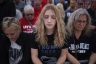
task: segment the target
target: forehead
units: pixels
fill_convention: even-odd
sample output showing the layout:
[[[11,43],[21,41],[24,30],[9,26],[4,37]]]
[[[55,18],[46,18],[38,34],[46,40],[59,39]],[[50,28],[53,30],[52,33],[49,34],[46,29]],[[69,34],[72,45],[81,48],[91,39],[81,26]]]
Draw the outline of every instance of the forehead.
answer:
[[[46,15],[46,14],[50,15],[48,14],[55,14],[54,10],[50,9],[46,10],[44,14]]]
[[[25,10],[24,13],[33,13],[35,12],[31,9],[27,10]]]
[[[12,33],[17,31],[16,28],[17,27],[11,26],[5,29],[6,34],[7,33]]]
[[[80,15],[79,18],[81,20],[87,20],[87,16],[84,14],[85,15]]]

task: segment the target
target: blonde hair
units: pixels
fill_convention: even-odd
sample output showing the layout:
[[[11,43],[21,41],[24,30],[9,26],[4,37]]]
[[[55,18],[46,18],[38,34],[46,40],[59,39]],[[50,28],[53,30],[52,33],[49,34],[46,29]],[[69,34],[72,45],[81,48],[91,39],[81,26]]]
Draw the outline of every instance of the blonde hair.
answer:
[[[74,31],[73,23],[77,20],[79,19],[80,15],[86,15],[87,17],[87,26],[86,24],[84,31],[83,29],[84,34],[87,34],[89,30],[89,27],[91,23],[91,19],[89,14],[88,13],[86,9],[80,8],[78,9],[72,13],[68,20],[67,27],[66,27],[69,35],[72,35]]]
[[[59,10],[60,13],[64,21],[65,16],[65,12],[62,4],[60,3],[59,3],[56,5]]]
[[[43,18],[46,11],[51,9],[52,10],[53,10],[56,16],[56,25],[57,23],[55,31],[53,32],[55,32],[54,35],[55,35],[54,38],[54,45],[60,47],[64,45],[65,41],[64,42],[66,31],[65,30],[65,26],[64,22],[61,17],[59,12],[56,6],[52,4],[48,4],[46,5],[45,6],[42,10],[38,18],[37,25],[37,34],[36,41],[40,43],[42,45],[43,45],[47,44],[48,38],[47,40],[46,31],[44,26],[44,22]]]
[[[11,26],[12,26],[16,28],[16,30],[20,30],[21,32],[21,27],[19,22],[16,18],[12,17],[6,17],[3,19],[2,28],[3,31]]]

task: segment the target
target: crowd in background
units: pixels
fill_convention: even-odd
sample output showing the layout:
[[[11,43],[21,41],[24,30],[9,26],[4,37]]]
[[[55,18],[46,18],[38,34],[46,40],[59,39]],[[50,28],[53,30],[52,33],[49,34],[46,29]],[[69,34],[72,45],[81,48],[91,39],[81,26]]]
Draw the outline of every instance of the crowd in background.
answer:
[[[68,64],[95,64],[96,62],[96,38],[96,0],[0,0],[0,44],[0,64],[65,64],[63,63]]]

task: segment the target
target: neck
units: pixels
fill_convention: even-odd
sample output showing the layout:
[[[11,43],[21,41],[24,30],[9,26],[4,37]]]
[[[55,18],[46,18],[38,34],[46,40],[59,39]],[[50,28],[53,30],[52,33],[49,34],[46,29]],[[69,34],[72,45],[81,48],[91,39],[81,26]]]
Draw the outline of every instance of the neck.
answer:
[[[81,35],[82,31],[76,31],[74,32],[75,34],[76,39],[79,39],[80,35]]]
[[[46,30],[47,35],[49,35],[53,34],[54,30],[52,29],[48,30]]]

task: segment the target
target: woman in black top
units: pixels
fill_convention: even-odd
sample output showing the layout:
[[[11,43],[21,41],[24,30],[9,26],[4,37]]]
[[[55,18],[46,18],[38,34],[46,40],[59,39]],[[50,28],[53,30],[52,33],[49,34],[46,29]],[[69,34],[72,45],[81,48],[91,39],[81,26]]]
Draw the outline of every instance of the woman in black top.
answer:
[[[21,30],[20,24],[19,24],[18,20],[15,19],[17,18],[11,17],[5,17],[3,20],[3,24],[2,25],[3,31],[5,34],[10,40],[11,44],[9,48],[9,60],[10,64],[31,64],[31,52],[30,49],[31,51],[30,47],[30,43],[32,43],[30,35],[22,33]]]
[[[60,15],[58,9],[52,4],[47,4],[42,10],[38,19],[37,24],[37,30],[36,34],[33,34],[33,43],[31,47],[31,54],[32,60],[34,64],[64,64],[64,63],[66,59],[67,50],[67,46],[64,39],[65,39],[65,34],[66,34],[65,30],[64,23],[61,16]]]
[[[80,64],[78,63],[83,64],[88,64],[88,61],[90,57],[91,53],[93,49],[92,48],[94,44],[96,41],[95,40],[95,36],[94,38],[95,34],[90,30],[89,31],[90,22],[91,24],[91,19],[87,11],[86,10],[86,9],[81,8],[79,9],[78,9],[72,13],[72,14],[69,18],[67,26],[67,29],[69,37],[68,43],[69,45],[69,49],[68,47],[69,52],[67,57],[70,62],[74,64]]]

